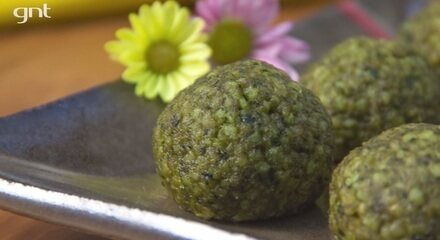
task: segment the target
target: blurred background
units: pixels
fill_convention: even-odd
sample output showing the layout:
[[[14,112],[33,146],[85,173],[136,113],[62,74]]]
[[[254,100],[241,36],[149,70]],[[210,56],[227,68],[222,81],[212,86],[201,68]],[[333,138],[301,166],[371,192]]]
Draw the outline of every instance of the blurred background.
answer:
[[[151,2],[151,0],[126,0],[122,1],[88,0],[9,0],[0,2],[0,116],[5,116],[24,109],[52,101],[66,95],[110,81],[118,79],[122,71],[122,67],[118,64],[109,60],[107,53],[103,50],[103,46],[106,41],[114,39],[114,31],[122,26],[128,26],[127,13],[136,11],[141,4]],[[302,18],[332,0],[284,0],[280,20]],[[45,2],[50,8],[49,13],[52,18],[29,18],[25,24],[17,24],[17,19],[12,13],[15,8],[24,6],[29,7],[42,7]],[[182,3],[191,6],[193,1],[183,0]]]
[[[104,43],[113,39],[115,30],[128,25],[127,14],[136,11],[141,4],[153,2],[149,0],[122,0],[118,1],[98,0],[0,0],[0,117],[41,105],[95,86],[119,79],[123,69],[120,65],[110,60],[103,48]],[[298,21],[298,25],[293,34],[305,40],[311,44],[314,60],[335,44],[351,35],[372,35],[367,26],[362,25],[362,16],[366,16],[381,28],[380,30],[392,36],[403,20],[423,4],[425,0],[358,0],[352,1],[320,0],[282,0],[282,11],[277,21],[290,20]],[[41,222],[0,210],[0,239],[16,240],[20,239],[104,239],[99,237],[77,232],[68,228]],[[28,18],[26,23],[18,24],[19,20],[13,13],[15,8],[44,7],[44,3],[49,8],[48,13],[51,18]],[[363,12],[355,14],[349,6],[340,3],[354,2]],[[182,0],[181,3],[192,7],[194,0]]]

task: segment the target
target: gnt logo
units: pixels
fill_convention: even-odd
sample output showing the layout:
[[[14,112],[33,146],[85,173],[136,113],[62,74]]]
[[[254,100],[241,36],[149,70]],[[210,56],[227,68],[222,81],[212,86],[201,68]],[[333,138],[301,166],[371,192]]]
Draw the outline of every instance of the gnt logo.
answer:
[[[13,10],[13,15],[19,19],[22,20],[17,22],[18,24],[22,24],[26,23],[29,19],[34,17],[34,13],[38,15],[35,17],[42,18],[51,18],[51,16],[49,16],[48,12],[51,8],[50,9],[45,2],[41,8],[35,7],[18,7]]]

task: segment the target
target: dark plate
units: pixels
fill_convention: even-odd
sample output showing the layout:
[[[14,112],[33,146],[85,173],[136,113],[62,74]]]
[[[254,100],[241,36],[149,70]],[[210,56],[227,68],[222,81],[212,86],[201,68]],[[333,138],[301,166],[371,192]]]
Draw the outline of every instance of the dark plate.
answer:
[[[35,217],[76,227],[107,236],[135,239],[156,238],[160,236],[166,238],[171,236],[192,239],[329,239],[325,215],[317,207],[313,207],[298,215],[286,218],[250,223],[234,224],[200,220],[178,208],[162,187],[154,169],[154,163],[151,152],[151,138],[156,119],[164,105],[158,101],[147,101],[134,96],[132,87],[121,82],[115,82],[68,98],[41,108],[25,112],[0,120],[0,176],[5,180],[0,180],[0,205],[7,209]]]

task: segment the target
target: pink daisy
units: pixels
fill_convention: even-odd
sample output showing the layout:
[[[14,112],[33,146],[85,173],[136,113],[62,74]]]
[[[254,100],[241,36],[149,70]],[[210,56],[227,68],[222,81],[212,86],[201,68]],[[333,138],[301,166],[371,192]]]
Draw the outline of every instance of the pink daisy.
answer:
[[[292,22],[285,22],[273,27],[271,25],[276,17],[279,13],[279,0],[198,0],[196,7],[197,15],[206,21],[206,30],[209,34],[209,38],[208,43],[211,47],[213,51],[212,60],[214,64],[226,64],[247,58],[251,58],[261,60],[271,64],[283,70],[290,75],[293,80],[297,81],[299,78],[298,72],[290,65],[307,61],[310,57],[308,45],[304,42],[288,35],[294,26]]]

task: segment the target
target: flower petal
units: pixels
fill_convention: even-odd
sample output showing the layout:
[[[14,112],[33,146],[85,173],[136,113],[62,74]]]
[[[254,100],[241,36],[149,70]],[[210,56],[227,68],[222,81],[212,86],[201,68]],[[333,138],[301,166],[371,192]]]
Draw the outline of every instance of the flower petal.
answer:
[[[169,75],[178,92],[182,90],[190,85],[195,81],[193,80],[195,79],[186,77],[184,74],[179,71],[177,71]]]
[[[118,39],[132,42],[136,41],[136,37],[138,37],[135,33],[135,32],[128,28],[120,28],[122,29],[118,29],[115,34]]]
[[[139,50],[140,49],[127,49],[119,54],[117,57],[118,61],[123,64],[125,65],[129,65],[133,63],[135,63],[144,62],[145,60],[144,52]]]
[[[253,56],[257,58],[261,55],[262,56],[267,56],[273,58],[275,58],[279,56],[282,51],[284,51],[283,46],[281,43],[282,42],[276,42],[270,45],[267,45],[263,48],[259,48],[255,49],[251,56]]]
[[[147,48],[145,47],[149,45],[149,40],[146,36],[142,34],[140,35],[131,30],[126,28],[123,28],[116,31],[116,37],[122,41],[120,42],[126,42],[129,47],[141,49]]]
[[[144,35],[146,34],[144,25],[143,24],[138,15],[137,15],[133,13],[129,14],[129,20],[132,27],[135,33],[139,34],[140,35]]]
[[[159,35],[163,36],[165,33],[165,16],[164,18],[165,5],[162,5],[160,2],[156,1],[155,1],[152,6],[151,9],[151,19],[149,19],[150,21],[154,23],[154,29],[157,33]]]
[[[163,17],[165,31],[164,33],[166,38],[169,38],[173,33],[172,28],[175,21],[176,16],[177,18],[177,13],[179,10],[179,6],[176,2],[172,1],[166,1],[164,5]]]
[[[213,8],[209,1],[205,1],[201,0],[202,1],[197,1],[196,6],[196,11],[197,15],[204,19],[206,21],[207,25],[206,27],[210,29],[214,23],[218,21],[218,8]]]
[[[110,54],[111,58],[127,66],[131,63],[135,63],[144,61],[143,51],[141,51],[132,44],[125,42],[109,41],[111,42],[106,43],[104,47],[105,47],[106,51]]]
[[[144,80],[143,72],[144,74],[146,71],[146,63],[144,62],[139,62],[141,63],[137,63],[129,65],[124,72],[123,71],[122,78],[126,81],[132,83],[140,82],[140,81]]]
[[[143,90],[144,96],[148,99],[154,99],[158,94],[161,86],[160,85],[160,80],[158,75],[153,74],[149,74],[148,78],[144,86],[143,85]]]
[[[280,24],[279,24],[273,28],[269,31],[264,33],[264,35],[263,35],[257,39],[256,44],[258,46],[264,46],[278,40],[286,35],[292,30],[293,26],[293,22],[284,22]]]
[[[167,77],[163,75],[159,75],[157,76],[158,82],[157,86],[158,92],[158,93],[164,102],[168,102],[174,97],[173,94],[174,88],[168,84],[170,84]]]
[[[163,81],[164,81],[164,85],[162,90],[161,91],[161,98],[162,98],[164,102],[170,102],[176,95],[178,91],[171,78],[167,76]]]
[[[188,10],[186,9],[180,9],[177,13],[173,22],[170,27],[170,32],[174,33],[173,34],[169,36],[172,43],[176,44],[180,44],[186,39],[187,35],[188,27],[190,20],[190,14]]]
[[[294,64],[301,63],[308,61],[310,58],[310,50],[308,44],[298,39],[290,37],[285,37],[282,41],[283,50],[280,55],[280,57],[286,61],[287,61]]]
[[[110,53],[112,58],[117,58],[120,52],[124,51],[128,48],[126,47],[130,47],[132,45],[119,41],[110,41],[105,44],[104,47],[107,52]]]
[[[235,19],[239,20],[243,22],[253,30],[254,34],[258,35],[262,33],[266,28],[268,28],[278,14],[279,12],[279,0],[251,0],[253,1],[245,0],[223,0],[221,6],[221,19]]]
[[[153,11],[151,7],[147,5],[142,5],[139,11],[139,17],[141,22],[142,22],[146,38],[150,40],[150,42],[154,42],[160,39],[162,33],[161,28],[158,24],[155,19],[155,16],[153,15]]]
[[[144,93],[144,87],[147,82],[149,79],[150,73],[148,72],[144,72],[140,74],[139,73],[138,79],[137,83],[136,81],[135,94],[138,96],[142,96]],[[125,79],[122,79],[127,82],[129,82]]]
[[[208,62],[204,61],[197,61],[193,62],[186,62],[182,63],[182,67],[181,65],[180,71],[188,77],[191,78],[197,78],[205,74],[210,70],[210,66]]]
[[[185,40],[181,43],[182,45],[189,44],[196,42],[200,39],[200,35],[204,27],[204,22],[203,20],[199,18],[196,18],[192,20],[191,23],[188,27],[186,35]]]
[[[287,73],[293,81],[299,81],[300,77],[299,74],[294,68],[287,64],[286,64],[283,66],[279,68],[281,69]]]
[[[248,24],[254,28],[254,31],[257,35],[260,34],[267,29],[274,20],[279,13],[279,0],[254,0],[250,8],[246,9],[249,14],[247,21]]]
[[[180,59],[181,62],[191,61],[200,60],[207,60],[210,56],[212,51],[206,44],[202,43],[198,43],[196,44],[187,45],[185,46],[180,49],[182,55]]]

